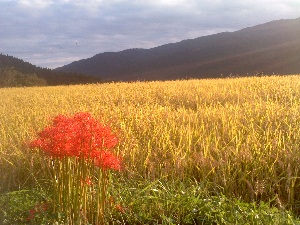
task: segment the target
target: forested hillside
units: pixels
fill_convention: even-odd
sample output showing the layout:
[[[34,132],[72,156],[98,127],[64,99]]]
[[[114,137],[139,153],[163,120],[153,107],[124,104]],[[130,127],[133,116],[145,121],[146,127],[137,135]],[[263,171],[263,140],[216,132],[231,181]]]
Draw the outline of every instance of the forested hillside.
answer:
[[[22,86],[59,85],[80,84],[100,82],[101,79],[73,72],[67,72],[57,71],[45,68],[38,67],[15,57],[2,54],[0,54],[0,87],[11,87]]]

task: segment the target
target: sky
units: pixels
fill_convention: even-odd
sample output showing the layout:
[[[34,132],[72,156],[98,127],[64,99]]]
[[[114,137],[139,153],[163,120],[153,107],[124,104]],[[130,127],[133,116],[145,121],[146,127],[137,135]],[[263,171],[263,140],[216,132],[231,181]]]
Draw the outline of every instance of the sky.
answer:
[[[227,31],[231,32],[252,26],[279,19],[292,19],[300,17],[300,0],[164,0],[0,0],[0,53],[10,55],[24,60],[38,66],[49,68],[54,68],[65,65],[78,60],[91,57],[99,53],[120,51],[131,48],[151,48],[166,44]]]

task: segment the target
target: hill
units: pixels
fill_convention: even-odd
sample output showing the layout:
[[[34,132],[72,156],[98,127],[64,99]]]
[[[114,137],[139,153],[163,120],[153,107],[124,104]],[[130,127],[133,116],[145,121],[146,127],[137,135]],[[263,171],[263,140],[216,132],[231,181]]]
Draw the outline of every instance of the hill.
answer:
[[[86,74],[101,78],[103,80],[122,80],[126,81],[135,80],[163,80],[187,78],[200,78],[217,77],[234,75],[245,76],[259,73],[272,74],[295,74],[300,73],[300,18],[294,19],[274,21],[240,30],[235,32],[226,32],[183,41],[176,43],[168,44],[149,49],[129,49],[119,52],[109,52],[98,54],[90,58],[77,61],[56,69],[58,71],[73,72]]]
[[[66,85],[71,84],[90,83],[99,82],[100,80],[99,78],[88,76],[73,72],[69,72],[57,71],[49,69],[38,67],[15,57],[2,54],[0,54],[0,77],[1,79],[0,86],[29,86],[37,84],[40,85]],[[6,81],[9,79],[11,81]]]

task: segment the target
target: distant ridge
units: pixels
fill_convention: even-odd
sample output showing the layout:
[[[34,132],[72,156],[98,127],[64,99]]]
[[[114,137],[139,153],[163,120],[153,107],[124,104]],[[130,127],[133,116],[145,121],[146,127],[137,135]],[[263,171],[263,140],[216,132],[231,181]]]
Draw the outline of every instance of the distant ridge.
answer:
[[[186,40],[176,43],[168,44],[149,49],[129,49],[118,52],[109,52],[98,54],[90,58],[77,61],[56,69],[60,71],[81,73],[94,76],[107,81],[162,80],[189,78],[197,78],[220,77],[234,75],[245,76],[259,73],[270,74],[300,74],[300,18],[295,19],[279,20],[247,28],[234,32],[227,32]]]

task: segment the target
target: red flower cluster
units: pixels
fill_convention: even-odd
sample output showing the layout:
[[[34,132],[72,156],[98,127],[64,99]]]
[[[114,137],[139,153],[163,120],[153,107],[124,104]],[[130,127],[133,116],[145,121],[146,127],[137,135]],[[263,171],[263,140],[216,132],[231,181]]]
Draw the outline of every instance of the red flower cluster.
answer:
[[[120,171],[121,169],[121,162],[120,158],[116,158],[110,151],[98,151],[93,153],[96,153],[93,155],[94,161],[95,166],[99,167],[105,170],[108,169],[112,169]]]
[[[46,211],[47,211],[48,207],[48,203],[41,203],[43,204],[39,204],[35,205],[33,209],[29,210],[29,216],[27,217],[27,221],[33,220],[36,214],[42,213]]]
[[[76,157],[91,158],[95,160],[95,165],[106,169],[110,168],[113,169],[120,170],[121,160],[112,154],[109,150],[115,146],[118,141],[114,134],[111,131],[109,127],[105,126],[91,116],[92,114],[80,112],[71,117],[60,115],[54,118],[52,125],[47,127],[38,134],[38,138],[28,145],[32,148],[39,148],[45,151],[49,155],[53,157]]]

